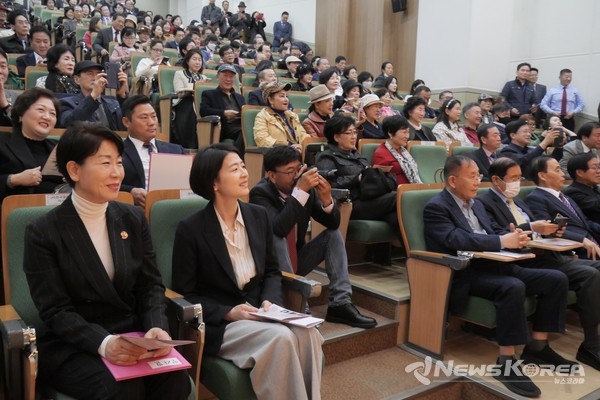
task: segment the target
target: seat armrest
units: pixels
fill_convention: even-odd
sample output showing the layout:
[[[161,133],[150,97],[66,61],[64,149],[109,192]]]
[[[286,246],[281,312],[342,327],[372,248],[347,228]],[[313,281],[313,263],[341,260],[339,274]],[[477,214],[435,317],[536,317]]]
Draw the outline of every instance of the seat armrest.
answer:
[[[309,298],[316,297],[320,295],[322,288],[322,286],[320,282],[313,280],[307,278],[302,276],[287,272],[282,272],[283,283],[285,287],[298,292],[304,297]]]
[[[197,118],[197,122],[208,122],[212,124],[216,124],[220,122],[220,117],[217,115],[210,115],[208,116]]]
[[[462,256],[455,256],[443,253],[430,252],[428,251],[414,250],[416,251],[411,251],[409,257],[418,259],[446,266],[456,271],[464,270],[469,264],[470,258]]]
[[[177,318],[177,321],[186,323],[193,322],[199,324],[203,322],[202,308],[201,304],[193,304],[182,297],[176,298],[168,298],[168,308],[171,314]]]
[[[171,100],[176,99],[181,97],[174,93],[170,93],[159,97],[160,100]]]

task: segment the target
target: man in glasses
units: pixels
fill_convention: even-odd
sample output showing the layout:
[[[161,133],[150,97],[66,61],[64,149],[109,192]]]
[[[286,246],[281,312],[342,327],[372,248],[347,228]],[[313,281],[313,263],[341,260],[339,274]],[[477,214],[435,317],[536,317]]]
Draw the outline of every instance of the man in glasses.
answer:
[[[373,318],[362,315],[352,302],[352,291],[348,275],[348,265],[344,241],[339,229],[340,213],[333,200],[329,183],[315,168],[308,170],[302,165],[300,154],[291,146],[276,146],[269,150],[264,156],[264,166],[267,176],[250,191],[250,201],[265,207],[271,218],[274,235],[274,243],[277,253],[281,270],[306,275],[323,261],[330,283],[330,297],[326,320],[366,329],[375,327],[377,323]],[[327,228],[309,242],[304,241],[310,217]]]

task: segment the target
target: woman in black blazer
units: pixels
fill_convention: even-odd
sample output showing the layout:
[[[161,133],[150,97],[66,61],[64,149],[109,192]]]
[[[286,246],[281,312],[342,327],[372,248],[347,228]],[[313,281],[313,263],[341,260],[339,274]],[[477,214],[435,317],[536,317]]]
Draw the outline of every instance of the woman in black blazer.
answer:
[[[201,303],[206,327],[205,355],[217,355],[231,361],[240,368],[252,368],[250,376],[257,398],[275,398],[285,393],[284,397],[296,399],[320,399],[320,390],[322,354],[321,349],[323,338],[315,328],[300,328],[262,321],[251,314],[261,307],[267,309],[274,304],[282,305],[281,276],[273,243],[273,232],[266,210],[262,207],[237,200],[248,195],[248,173],[234,146],[220,144],[201,149],[194,159],[190,176],[190,186],[195,193],[211,201],[205,208],[179,223],[173,251],[173,289],[193,303]]]
[[[52,193],[57,185],[63,182],[61,176],[43,175],[42,170],[57,141],[47,138],[57,121],[60,108],[59,103],[47,89],[39,88],[33,88],[18,96],[13,107],[11,115],[13,127],[12,133],[0,133],[0,203],[5,196],[17,194]]]
[[[136,364],[141,356],[159,357],[169,353],[170,347],[149,354],[147,350],[125,341],[118,334],[136,331],[145,332],[145,337],[169,339],[164,290],[156,263],[148,226],[141,210],[115,201],[124,175],[121,159],[123,144],[118,135],[101,125],[81,125],[68,128],[57,147],[57,167],[73,188],[71,197],[26,228],[24,266],[32,298],[44,326],[39,326],[39,378],[60,392],[78,399],[186,399],[191,387],[187,371],[177,371],[117,382],[100,357],[120,366]]]

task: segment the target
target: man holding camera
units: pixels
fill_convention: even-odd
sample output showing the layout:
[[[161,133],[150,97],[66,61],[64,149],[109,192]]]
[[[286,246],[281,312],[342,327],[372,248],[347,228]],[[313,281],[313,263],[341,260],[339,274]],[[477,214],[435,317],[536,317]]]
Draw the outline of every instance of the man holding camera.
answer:
[[[375,319],[362,315],[351,301],[352,291],[348,276],[348,265],[344,240],[339,230],[340,212],[333,200],[331,193],[331,187],[326,179],[321,176],[315,168],[308,170],[301,162],[300,154],[291,146],[276,146],[269,150],[264,156],[264,166],[267,176],[250,191],[250,201],[266,208],[273,224],[274,240],[280,267],[283,271],[306,275],[324,260],[329,281],[330,294],[326,320],[366,329],[376,327]],[[327,228],[309,242],[304,242],[310,217]]]
[[[548,146],[554,146],[554,150],[551,155],[557,160],[561,158],[563,153],[562,144],[564,141],[564,134],[557,130],[550,131],[542,141],[534,148],[528,147],[531,140],[531,131],[526,121],[522,120],[517,120],[506,124],[505,131],[511,142],[501,150],[499,156],[513,159],[518,162],[525,177],[529,179],[529,172],[531,161],[535,158],[544,155]]]
[[[600,124],[596,122],[587,122],[577,131],[577,139],[570,142],[564,146],[563,152],[563,156],[559,161],[562,170],[565,175],[565,179],[574,179],[568,171],[568,163],[570,159],[576,155],[591,152],[596,155],[600,146]]]

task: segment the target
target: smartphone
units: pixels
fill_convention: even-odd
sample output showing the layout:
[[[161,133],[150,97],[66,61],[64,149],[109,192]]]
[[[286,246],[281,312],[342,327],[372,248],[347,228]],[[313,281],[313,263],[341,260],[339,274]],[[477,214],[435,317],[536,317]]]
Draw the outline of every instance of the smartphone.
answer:
[[[161,65],[167,65],[169,61],[169,57],[163,57],[162,62],[161,60]]]
[[[569,220],[569,218],[567,217],[562,216],[560,213],[557,213],[557,215],[555,217],[551,222],[558,225],[557,231],[558,230],[562,229]]]
[[[105,65],[105,69],[107,76],[108,83],[106,87],[110,89],[118,89],[119,86],[118,75],[121,68],[121,63],[117,62],[107,62]]]
[[[554,130],[559,132],[559,134],[555,139],[553,145],[553,147],[560,147],[563,145],[564,137],[565,134],[563,129],[559,127],[555,127]]]

